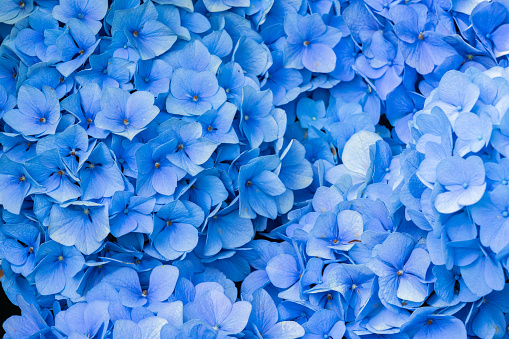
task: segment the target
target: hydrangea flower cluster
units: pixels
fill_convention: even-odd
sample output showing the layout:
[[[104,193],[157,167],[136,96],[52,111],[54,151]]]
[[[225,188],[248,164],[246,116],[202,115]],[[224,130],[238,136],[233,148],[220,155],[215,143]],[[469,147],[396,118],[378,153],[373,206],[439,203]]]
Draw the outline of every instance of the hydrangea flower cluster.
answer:
[[[3,288],[11,302],[22,310],[3,324],[4,338],[193,339],[235,338],[260,339],[383,339],[509,338],[509,153],[509,5],[508,1],[333,0],[0,0],[0,253]]]

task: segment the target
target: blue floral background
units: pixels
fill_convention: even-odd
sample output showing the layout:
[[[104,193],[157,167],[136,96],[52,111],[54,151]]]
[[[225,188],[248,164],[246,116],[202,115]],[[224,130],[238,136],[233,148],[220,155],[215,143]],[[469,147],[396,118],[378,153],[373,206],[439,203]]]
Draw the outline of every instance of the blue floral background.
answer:
[[[3,324],[6,339],[187,339],[320,339],[509,339],[509,192],[509,1],[501,0],[189,0],[0,0],[0,250],[2,290],[15,309]]]

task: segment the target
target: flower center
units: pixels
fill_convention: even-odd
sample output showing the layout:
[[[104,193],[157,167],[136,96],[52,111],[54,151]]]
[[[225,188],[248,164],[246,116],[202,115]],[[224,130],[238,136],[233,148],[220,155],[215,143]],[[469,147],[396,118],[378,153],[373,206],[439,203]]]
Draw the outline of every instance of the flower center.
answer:
[[[24,175],[22,175],[18,180],[21,182],[25,181],[26,179]]]
[[[247,120],[245,121],[249,120],[249,116],[245,115],[244,118],[244,120]]]
[[[464,189],[467,189],[469,185],[467,184],[469,183],[463,183],[463,185],[462,185]]]
[[[212,126],[208,126],[207,130],[210,132],[214,131],[213,130],[213,127]]]
[[[303,42],[304,47],[305,46],[309,46],[310,44],[310,42],[306,40],[306,41]]]
[[[80,56],[81,55],[84,55],[85,51],[83,49],[79,51]]]
[[[396,272],[397,276],[402,276],[403,275],[403,271],[401,270],[400,270]]]
[[[427,324],[430,325],[434,322],[430,319],[428,321],[427,319]]]
[[[34,251],[33,247],[30,247],[28,251],[29,253],[33,253]]]
[[[133,34],[134,37],[138,37],[139,32],[138,31],[134,31]]]
[[[199,99],[197,95],[194,95],[193,97],[193,101],[195,101],[195,102],[199,100],[197,99]]]
[[[60,170],[56,173],[58,173],[58,175],[63,176],[64,175],[64,171]]]
[[[25,3],[23,1],[19,1],[18,3],[21,8],[25,8]]]
[[[173,224],[171,220],[168,220],[166,223],[167,226],[171,226]]]
[[[251,181],[247,181],[246,185],[248,186],[248,187],[252,185]]]
[[[89,125],[90,124],[92,123],[92,119],[88,118],[87,117],[86,121]]]
[[[77,17],[81,19],[84,17],[83,13],[78,13]]]
[[[178,150],[180,150],[184,149],[184,145],[183,144],[179,144],[178,146]]]
[[[44,123],[46,122],[46,119],[43,117],[39,119],[39,122]]]
[[[423,32],[420,32],[418,36],[419,41],[420,40],[424,40],[424,37]]]
[[[83,213],[87,215],[89,214],[89,209],[84,209]]]
[[[228,88],[226,89],[225,90],[226,93],[230,93],[230,88]]]
[[[58,260],[61,261],[65,260],[64,259],[64,258],[61,254],[59,257],[58,255]]]
[[[128,212],[130,211],[126,208],[127,209],[124,209],[123,213],[126,214],[130,213]]]
[[[124,119],[123,122],[123,124],[127,126],[128,124],[129,126],[129,120],[128,119]]]
[[[148,293],[147,290],[143,290],[142,292],[142,296],[145,297],[146,297]]]
[[[155,168],[160,168],[160,163],[158,162],[157,161],[154,165]]]

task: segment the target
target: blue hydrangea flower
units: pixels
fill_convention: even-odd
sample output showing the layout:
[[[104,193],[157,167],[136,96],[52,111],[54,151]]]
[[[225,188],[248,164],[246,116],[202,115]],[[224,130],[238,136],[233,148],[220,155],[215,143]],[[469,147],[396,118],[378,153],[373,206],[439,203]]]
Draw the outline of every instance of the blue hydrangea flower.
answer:
[[[56,47],[62,62],[56,65],[58,71],[63,75],[67,77],[78,68],[84,64],[89,56],[93,53],[99,44],[100,40],[96,40],[94,32],[82,22],[78,19],[70,19],[67,23],[66,31],[56,39]]]
[[[57,149],[54,148],[45,152],[44,152],[27,162],[25,167],[28,173],[38,182],[42,189],[46,194],[60,203],[76,199],[81,196],[83,190],[76,184],[79,180],[64,164]]]
[[[175,134],[175,138],[170,143],[170,151],[166,156],[169,161],[175,165],[183,169],[188,173],[192,175],[196,175],[204,169],[201,166],[207,161],[218,145],[202,136],[202,126],[198,123],[190,123],[182,126],[180,128]]]
[[[426,283],[426,275],[430,262],[429,254],[426,250],[415,246],[415,242],[407,234],[399,233],[391,233],[382,244],[378,245],[376,252],[377,257],[373,260],[369,262],[368,266],[379,278],[379,296],[394,305],[401,305],[400,299],[415,302],[423,302],[429,294],[428,287]]]
[[[505,38],[509,31],[508,21],[507,19],[509,12],[506,6],[499,3],[482,3],[473,10],[471,14],[471,19],[473,27],[483,45],[494,53],[496,57],[498,57],[506,54],[509,46]]]
[[[484,166],[482,160],[476,156],[472,156],[466,159],[456,157],[452,157],[442,160],[437,166],[437,179],[440,184],[444,186],[446,192],[439,194],[435,200],[435,206],[440,213],[453,213],[459,210],[464,206],[469,206],[474,204],[482,198],[486,187]]]
[[[335,259],[334,251],[347,251],[357,242],[359,242],[363,231],[363,224],[361,215],[355,211],[344,210],[338,213],[330,212],[325,212],[318,217],[314,226],[311,232],[311,236],[306,245],[306,253],[311,256],[320,257],[326,259]]]
[[[221,66],[218,71],[217,80],[220,87],[224,88],[227,98],[231,101],[238,107],[242,104],[243,86],[245,85],[246,81],[243,70],[239,64],[232,62],[226,64]]]
[[[174,72],[171,83],[171,94],[167,96],[166,105],[166,110],[171,113],[182,115],[200,115],[211,109],[218,109],[226,100],[226,94],[223,88],[218,86],[217,78],[210,71],[197,72],[197,71],[180,68]]]
[[[7,24],[14,24],[26,17],[34,10],[34,4],[33,0],[26,0],[20,1],[10,0],[6,0],[2,2],[2,9],[0,13],[0,21]]]
[[[16,48],[23,53],[29,56],[35,56],[44,62],[53,61],[57,61],[59,57],[57,52],[57,48],[55,44],[50,44],[50,39],[45,37],[46,30],[54,30],[58,29],[58,21],[54,19],[51,15],[38,10],[29,15],[29,20],[30,28],[23,28],[18,34],[16,40]]]
[[[48,241],[41,245],[36,255],[36,260],[38,263],[34,271],[34,278],[37,291],[42,295],[49,295],[62,292],[71,279],[82,270],[85,261],[82,254],[73,246],[63,246],[54,241]]]
[[[142,60],[151,59],[164,53],[174,44],[177,38],[175,34],[166,26],[158,21],[158,12],[152,2],[147,2],[142,5],[122,11],[117,11],[114,16],[112,27],[112,34],[114,37],[118,35],[125,36],[133,48],[137,50]]]
[[[150,234],[153,229],[153,218],[151,214],[155,206],[155,198],[134,196],[133,193],[121,191],[117,191],[113,196],[109,210],[111,234],[117,237],[133,232],[147,233]]]
[[[427,8],[423,6],[416,7],[396,6],[391,9],[391,15],[396,23],[394,30],[400,41],[401,51],[406,63],[417,70],[420,74],[427,74],[432,72],[436,65],[442,64],[446,58],[453,56],[456,52],[453,48],[441,39],[439,34],[433,31],[434,27],[426,22],[426,16]]]
[[[156,214],[154,221],[154,230],[151,235],[151,239],[154,247],[159,253],[170,260],[173,260],[193,250],[198,242],[198,232],[197,228],[203,223],[204,215],[202,209],[198,206],[190,202],[177,200],[164,205]]]
[[[39,333],[42,335],[49,332],[49,328],[48,325],[34,305],[27,303],[21,295],[18,295],[17,302],[21,310],[21,316],[17,315],[13,315],[6,320],[2,326],[7,336],[16,336],[20,335],[24,336],[28,336]]]
[[[252,148],[258,148],[262,142],[268,142],[273,141],[277,138],[278,132],[278,125],[273,115],[273,108],[272,103],[273,101],[272,92],[268,91],[257,91],[253,88],[247,85],[243,90],[243,100],[241,109],[240,128],[243,133],[248,140]]]
[[[99,199],[102,197],[110,197],[118,190],[123,190],[124,186],[124,181],[121,172],[108,149],[104,143],[99,143],[93,150],[85,161],[80,173],[80,185],[83,191],[83,199],[87,200],[92,199]]]
[[[135,68],[135,63],[126,59],[114,57],[108,52],[102,54],[90,56],[89,60],[90,66],[93,68],[81,71],[76,75],[76,79],[80,84],[85,85],[92,83],[96,83],[100,85],[101,88],[112,87],[120,87],[129,89],[130,85],[129,81],[132,79]]]
[[[216,333],[223,335],[240,332],[244,329],[248,321],[250,313],[252,308],[251,304],[246,301],[240,301],[233,303],[220,291],[214,289],[209,291],[205,291],[200,294],[195,296],[195,300],[189,304],[185,311],[185,318],[192,319],[199,319],[203,321],[207,327],[211,329]]]
[[[302,338],[323,338],[327,337],[332,338],[340,338],[344,335],[346,328],[344,322],[339,320],[339,317],[334,311],[325,309],[321,309],[314,314],[307,322],[307,334]]]
[[[19,91],[18,95],[21,100],[18,99],[18,109],[11,110],[5,113],[3,119],[14,129],[25,135],[32,135],[41,136],[49,134],[54,134],[61,117],[60,112],[60,107],[58,99],[54,90],[46,86],[39,90],[31,86],[22,86]]]
[[[305,332],[303,327],[294,321],[284,321],[278,322],[278,312],[275,304],[270,295],[263,289],[259,289],[253,293],[251,302],[252,310],[247,327],[254,336],[259,335],[265,338],[271,338],[292,339],[302,337]]]
[[[479,87],[472,83],[470,79],[465,74],[456,71],[452,71],[445,74],[443,78],[440,81],[434,99],[430,104],[424,107],[432,109],[431,108],[436,106],[440,107],[447,116],[453,125],[458,116],[462,113],[471,111],[479,97],[480,92]]]
[[[24,200],[31,192],[38,190],[38,186],[39,186],[29,174],[24,165],[11,160],[8,156],[2,155],[0,158],[0,201],[4,208],[11,213],[19,214]]]
[[[238,208],[237,203],[232,203],[228,207],[216,212],[215,211],[211,213],[205,222],[204,227],[206,227],[207,233],[207,237],[204,250],[204,254],[208,256],[217,254],[222,249],[234,249],[242,246],[251,241],[254,235],[254,231],[252,221],[249,219],[240,217],[238,214]]]
[[[278,205],[275,198],[285,192],[285,187],[274,171],[281,161],[275,156],[258,157],[240,168],[239,177],[239,192],[240,198],[239,202],[240,216],[253,219],[258,214],[268,218],[275,219],[278,213]]]
[[[460,320],[452,316],[443,314],[432,314],[438,309],[431,307],[424,308],[421,308],[413,312],[408,321],[403,324],[401,328],[403,333],[407,333],[415,337],[437,338],[441,338],[445,336],[449,337],[449,336],[457,338],[467,338],[467,334],[465,326]]]
[[[159,109],[154,104],[154,96],[148,92],[142,91],[137,91],[131,94],[125,90],[109,87],[103,93],[101,99],[101,110],[96,115],[94,122],[97,127],[125,137],[131,140],[149,124],[159,113]]]
[[[138,195],[145,196],[151,196],[157,193],[168,195],[172,195],[177,187],[177,182],[186,175],[186,171],[176,166],[167,159],[166,155],[175,149],[171,141],[161,143],[153,139],[149,144],[141,145],[135,153],[137,169],[138,171],[136,186],[136,191]]]
[[[108,218],[108,211],[106,206],[90,202],[73,202],[64,208],[58,205],[54,205],[51,209],[49,232],[51,239],[65,246],[74,246],[84,254],[90,254],[97,250],[101,246],[103,241],[109,233],[110,229]]]
[[[53,7],[52,16],[61,22],[66,23],[73,18],[80,20],[96,34],[98,33],[102,26],[101,20],[105,17],[108,8],[108,4],[106,0],[100,0],[91,2],[80,0],[62,0],[57,6]]]
[[[509,229],[509,188],[505,185],[500,185],[491,192],[487,193],[478,204],[476,204],[471,208],[473,220],[480,226],[480,238],[483,245],[491,247],[493,251],[498,252],[504,248],[509,242],[506,233]]]
[[[288,35],[284,50],[285,67],[300,69],[305,68],[312,72],[327,73],[334,70],[336,63],[336,56],[332,48],[338,43],[341,38],[341,32],[337,29],[330,26],[326,26],[318,14],[314,14],[303,17],[298,15],[289,15],[285,17],[284,24],[285,33]]]
[[[39,231],[35,226],[28,224],[4,224],[0,229],[5,238],[0,244],[0,253],[4,259],[11,263],[11,269],[16,273],[20,273],[25,276],[31,273],[35,266],[35,257],[40,245],[41,235]]]
[[[235,130],[232,125],[237,109],[234,105],[226,101],[218,110],[210,110],[199,116],[197,120],[202,126],[202,131],[203,137],[219,144],[219,143],[238,144],[238,137]]]
[[[160,265],[151,270],[147,289],[142,289],[138,274],[134,269],[126,267],[118,269],[104,278],[104,282],[111,284],[118,290],[123,305],[129,307],[140,307],[147,303],[151,306],[157,306],[157,303],[166,301],[173,292],[179,275],[179,271],[176,267],[169,265]]]
[[[91,336],[96,336],[100,337],[104,335],[107,330],[108,325],[110,321],[110,316],[108,312],[109,302],[97,300],[85,303],[77,303],[66,310],[58,314],[55,318],[55,324],[58,328],[62,329],[64,333],[70,337]]]
[[[147,91],[151,93],[155,96],[157,96],[161,93],[166,93],[169,89],[169,84],[173,69],[168,63],[160,59],[145,61],[143,60],[138,62],[138,69],[134,76],[135,85],[138,90]]]
[[[90,84],[82,87],[78,92],[67,97],[61,103],[62,108],[78,117],[80,120],[80,124],[86,131],[92,137],[100,139],[104,138],[109,134],[106,130],[96,127],[95,122],[96,115],[101,109],[100,103],[102,92],[97,84]]]

